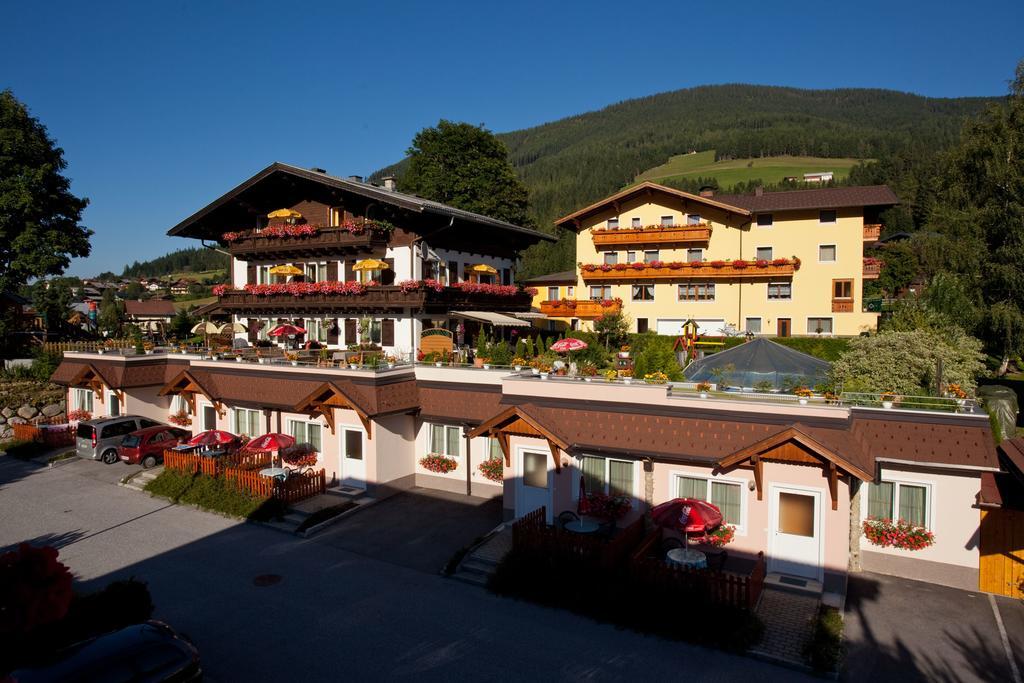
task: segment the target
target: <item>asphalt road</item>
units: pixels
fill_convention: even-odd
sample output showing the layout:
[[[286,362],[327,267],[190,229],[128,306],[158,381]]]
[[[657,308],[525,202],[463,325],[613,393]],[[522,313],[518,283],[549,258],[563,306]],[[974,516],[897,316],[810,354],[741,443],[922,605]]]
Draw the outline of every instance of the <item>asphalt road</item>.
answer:
[[[0,547],[28,540],[59,544],[62,559],[88,587],[98,587],[113,579],[133,576],[148,582],[157,608],[155,615],[193,638],[201,652],[209,681],[454,679],[586,681],[672,679],[731,681],[770,676],[771,681],[810,680],[804,675],[746,658],[620,630],[563,612],[496,597],[483,590],[389,558],[401,557],[402,550],[361,554],[358,543],[344,540],[345,525],[308,540],[167,503],[114,485],[127,468],[80,461],[49,470],[0,456]],[[282,577],[277,584],[261,586],[254,579],[270,575]],[[409,524],[431,525],[430,514],[410,518]],[[679,605],[680,618],[700,619]],[[360,534],[368,534],[366,519],[360,521]],[[372,506],[354,517],[375,514]]]

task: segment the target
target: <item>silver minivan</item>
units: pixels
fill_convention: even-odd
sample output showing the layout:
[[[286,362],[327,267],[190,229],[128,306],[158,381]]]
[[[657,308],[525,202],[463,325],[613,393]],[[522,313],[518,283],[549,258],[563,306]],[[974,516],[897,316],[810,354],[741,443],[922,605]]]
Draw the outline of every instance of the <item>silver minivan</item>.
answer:
[[[112,464],[119,461],[118,448],[125,436],[140,429],[160,425],[161,423],[150,419],[137,416],[128,415],[98,419],[80,422],[77,428],[76,453],[79,457],[102,461],[107,464]]]

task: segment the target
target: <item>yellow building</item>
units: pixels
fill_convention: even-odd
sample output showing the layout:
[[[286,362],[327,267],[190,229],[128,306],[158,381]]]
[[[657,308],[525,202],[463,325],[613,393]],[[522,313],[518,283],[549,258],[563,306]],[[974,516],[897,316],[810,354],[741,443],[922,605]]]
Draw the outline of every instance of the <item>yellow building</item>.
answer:
[[[556,225],[577,232],[577,271],[533,278],[528,284],[539,289],[534,304],[550,318],[584,330],[605,312],[623,309],[634,331],[678,335],[684,321],[694,318],[702,334],[719,335],[726,331],[747,332],[757,335],[854,335],[876,328],[878,314],[863,310],[862,282],[878,276],[879,264],[864,257],[864,245],[876,241],[880,235],[879,212],[897,203],[896,195],[886,186],[828,188],[742,195],[696,195],[648,182],[630,188],[557,220]]]

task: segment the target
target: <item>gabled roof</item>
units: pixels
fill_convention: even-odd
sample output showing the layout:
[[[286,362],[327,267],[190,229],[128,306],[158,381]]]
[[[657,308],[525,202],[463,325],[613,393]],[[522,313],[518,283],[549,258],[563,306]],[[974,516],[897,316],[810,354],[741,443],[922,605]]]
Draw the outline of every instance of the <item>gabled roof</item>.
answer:
[[[578,229],[576,224],[578,220],[603,210],[618,203],[646,193],[659,193],[692,202],[720,209],[725,212],[743,217],[749,217],[750,213],[747,209],[725,203],[719,199],[704,197],[648,181],[630,187],[561,218],[555,220],[555,225],[573,229]]]
[[[899,203],[897,196],[887,185],[841,187],[744,194],[722,194],[715,197],[719,202],[746,209],[751,213],[792,210],[832,209],[872,206],[891,206]]]
[[[449,206],[442,203],[387,189],[365,182],[342,178],[280,162],[275,162],[170,229],[167,235],[176,236],[197,236],[191,230],[197,222],[216,209],[226,204],[243,192],[273,175],[280,174],[303,179],[356,194],[379,202],[417,213],[431,214],[514,232],[531,237],[538,241],[556,241],[553,236],[483,215]]]
[[[173,317],[176,313],[173,301],[165,300],[151,299],[153,300],[129,300],[125,301],[125,312],[128,315],[145,316],[168,316]]]
[[[796,443],[826,462],[832,463],[842,470],[864,481],[872,481],[874,477],[869,464],[867,469],[862,465],[863,455],[852,440],[844,430],[835,430],[810,427],[797,423],[759,441],[742,448],[719,460],[718,466],[724,469],[728,469],[750,460],[751,458],[772,450],[788,442]],[[845,448],[843,454],[838,451],[839,447]]]
[[[571,270],[537,276],[523,281],[523,285],[544,284],[575,284],[577,281],[577,274],[575,270]]]

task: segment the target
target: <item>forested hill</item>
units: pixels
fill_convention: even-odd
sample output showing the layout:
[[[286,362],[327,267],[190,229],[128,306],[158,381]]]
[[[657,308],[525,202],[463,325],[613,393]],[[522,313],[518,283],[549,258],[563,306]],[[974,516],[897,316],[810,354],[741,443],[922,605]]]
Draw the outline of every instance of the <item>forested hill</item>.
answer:
[[[192,273],[221,270],[226,272],[229,265],[229,258],[225,255],[211,249],[197,248],[187,248],[172,252],[163,256],[144,262],[137,261],[125,266],[122,277],[158,277],[173,274],[186,275]]]
[[[508,146],[512,163],[530,191],[531,212],[540,229],[550,229],[553,219],[620,189],[642,171],[665,162],[670,156],[690,151],[716,150],[719,157],[752,157],[782,155],[833,157],[880,158],[915,147],[929,152],[949,146],[957,137],[965,117],[979,112],[996,98],[939,99],[879,89],[808,90],[794,88],[735,84],[697,87],[628,100],[596,111],[497,136]],[[566,243],[528,257],[525,270],[527,275],[572,266],[572,255]],[[374,174],[397,173],[401,184],[401,163]]]

